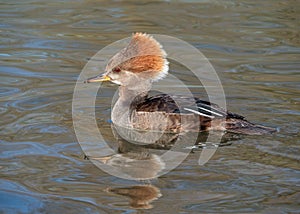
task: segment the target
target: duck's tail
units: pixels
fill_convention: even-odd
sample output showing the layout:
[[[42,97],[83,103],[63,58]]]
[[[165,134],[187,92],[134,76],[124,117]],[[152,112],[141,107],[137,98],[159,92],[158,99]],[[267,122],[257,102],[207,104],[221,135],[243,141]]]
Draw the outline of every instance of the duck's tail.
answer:
[[[254,135],[259,135],[270,134],[278,131],[278,129],[254,124],[244,119],[235,119],[230,118],[232,119],[227,119],[226,122],[225,126],[227,131],[229,132],[241,134]]]

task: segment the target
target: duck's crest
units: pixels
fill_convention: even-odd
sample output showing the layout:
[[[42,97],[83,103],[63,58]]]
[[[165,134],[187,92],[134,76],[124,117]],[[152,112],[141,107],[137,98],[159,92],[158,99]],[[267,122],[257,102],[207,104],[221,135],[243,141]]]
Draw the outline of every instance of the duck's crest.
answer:
[[[158,80],[162,78],[167,75],[169,67],[168,66],[168,62],[166,58],[167,55],[160,43],[151,36],[145,33],[134,33],[127,47],[121,51],[121,54],[128,59],[121,64],[122,69],[135,73],[147,72],[153,80]]]

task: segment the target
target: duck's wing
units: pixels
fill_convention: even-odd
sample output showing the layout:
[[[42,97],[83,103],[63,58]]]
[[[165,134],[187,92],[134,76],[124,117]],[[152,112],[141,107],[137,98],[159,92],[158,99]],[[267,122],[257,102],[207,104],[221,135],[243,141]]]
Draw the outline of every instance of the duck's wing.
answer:
[[[194,97],[175,96],[171,96],[167,94],[161,94],[150,97],[148,97],[135,103],[132,107],[131,121],[135,128],[138,128],[146,130],[168,130],[174,132],[178,132],[183,130],[188,131],[204,131],[211,127],[211,121],[216,118],[220,119],[225,118],[227,114],[225,110],[221,108],[216,105],[212,105],[208,102],[193,98]]]
[[[136,103],[133,109],[134,114],[132,116],[132,122],[141,128],[150,129],[156,128],[153,124],[159,124],[167,119],[169,121],[164,128],[175,131],[182,130],[182,129],[190,131],[191,130],[196,131],[219,130],[224,131],[226,130],[230,132],[243,134],[258,135],[275,132],[276,129],[254,124],[248,121],[242,116],[226,110],[213,103],[196,98],[179,96],[172,96],[165,94],[161,94],[143,99],[141,102]],[[184,122],[189,125],[183,127],[181,121],[183,119],[190,122]]]
[[[169,113],[194,114],[209,118],[210,119],[218,118],[218,119],[230,117],[244,119],[244,117],[227,111],[215,104],[205,101],[201,100],[197,98],[180,96],[171,96],[167,94],[159,94],[145,99],[139,103],[135,106],[135,110],[141,112],[162,112]]]

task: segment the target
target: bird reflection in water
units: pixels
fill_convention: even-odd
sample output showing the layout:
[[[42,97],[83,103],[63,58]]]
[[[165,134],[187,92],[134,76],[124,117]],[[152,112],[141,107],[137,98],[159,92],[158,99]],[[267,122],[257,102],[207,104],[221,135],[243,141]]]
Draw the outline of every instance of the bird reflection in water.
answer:
[[[152,131],[142,131],[136,130],[126,127],[122,127],[112,124],[112,128],[113,134],[118,143],[117,151],[113,154],[103,157],[95,156],[89,157],[95,164],[95,161],[112,169],[121,177],[133,180],[147,180],[156,178],[165,173],[173,169],[177,166],[188,156],[189,152],[202,146],[202,144],[195,144],[197,141],[199,133],[195,132],[176,133]],[[202,137],[204,141],[205,142],[207,136]],[[218,133],[222,135],[222,132]]]
[[[138,185],[136,186],[127,187],[115,188],[107,188],[106,191],[109,192],[120,195],[128,197],[130,200],[129,204],[132,208],[139,209],[150,209],[154,207],[151,203],[151,202],[158,199],[161,195],[160,190],[156,187],[152,185]]]
[[[183,134],[151,132],[138,132],[138,131],[122,127],[117,127],[112,123],[112,129],[114,136],[118,143],[118,147],[116,153],[112,155],[103,157],[88,157],[94,161],[98,161],[107,166],[112,167],[121,174],[124,174],[139,181],[148,181],[158,177],[166,170],[170,170],[170,167],[167,166],[166,161],[162,156],[168,150],[172,148],[173,151],[180,155],[182,151],[185,155],[187,151],[192,151],[201,150],[206,144],[208,133],[187,133]],[[138,185],[116,188],[107,188],[106,191],[112,193],[128,197],[130,200],[129,204],[132,208],[139,209],[148,209],[152,208],[151,202],[161,197],[162,195],[159,189],[153,185],[147,184],[149,185]],[[232,141],[238,139],[234,135],[227,133],[219,132],[216,134],[224,134],[221,142],[217,146],[223,146],[230,145]],[[197,139],[196,144],[188,140],[190,139],[194,140]]]
[[[192,97],[185,97],[177,95],[161,94],[152,97],[148,96],[154,82],[161,79],[167,75],[169,69],[167,55],[161,44],[148,34],[135,33],[126,47],[113,56],[107,64],[104,74],[87,79],[85,83],[104,82],[109,81],[119,85],[119,97],[112,109],[111,115],[114,135],[118,141],[118,153],[103,157],[92,157],[93,162],[97,161],[114,170],[114,174],[120,175],[119,177],[137,180],[147,180],[156,178],[176,167],[185,159],[190,152],[200,148],[204,148],[199,159],[199,163],[203,164],[209,160],[217,149],[228,136],[226,132],[231,132],[229,139],[235,134],[259,135],[276,132],[276,129],[254,124],[246,120],[243,116],[227,111],[215,104]],[[135,192],[144,188],[122,188],[117,191],[112,191],[132,198],[132,204],[137,204],[135,199],[140,196]],[[216,138],[210,136],[215,133]],[[200,159],[205,156],[204,161]]]

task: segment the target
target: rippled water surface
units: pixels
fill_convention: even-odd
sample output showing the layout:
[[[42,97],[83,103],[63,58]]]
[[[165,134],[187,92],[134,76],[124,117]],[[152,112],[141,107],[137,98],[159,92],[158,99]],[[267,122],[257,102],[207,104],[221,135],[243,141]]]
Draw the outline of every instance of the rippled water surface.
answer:
[[[149,213],[214,213],[299,213],[300,187],[299,142],[300,108],[299,65],[300,44],[299,23],[300,5],[298,0],[276,1],[233,1],[148,1],[126,3],[119,1],[68,0],[62,1],[27,0],[19,1],[3,0],[0,4],[0,63],[0,145],[1,149],[0,176],[0,213],[130,213],[142,212]],[[203,52],[215,68],[222,82],[226,94],[228,109],[245,116],[256,123],[279,128],[280,132],[270,136],[245,136],[231,142],[230,146],[219,148],[211,160],[203,166],[198,166],[199,150],[193,153],[178,167],[169,173],[146,183],[120,179],[103,172],[85,158],[75,136],[72,121],[72,95],[77,78],[85,64],[98,50],[115,41],[129,36],[137,31],[174,36],[189,42]],[[97,101],[97,113],[102,134],[109,140],[114,140],[110,130],[110,103],[117,86],[106,84],[102,94]],[[184,68],[171,66],[171,71],[183,78],[188,85],[195,86],[198,82],[187,74]],[[203,89],[195,87],[196,95],[201,96]]]

